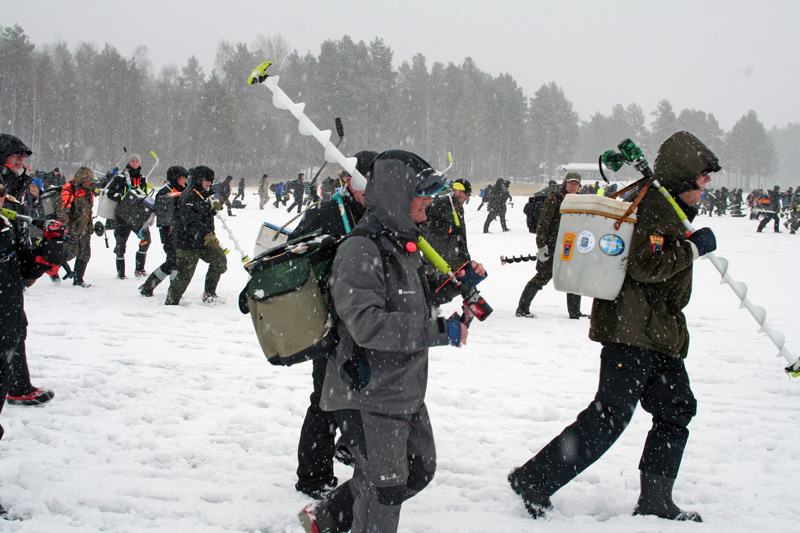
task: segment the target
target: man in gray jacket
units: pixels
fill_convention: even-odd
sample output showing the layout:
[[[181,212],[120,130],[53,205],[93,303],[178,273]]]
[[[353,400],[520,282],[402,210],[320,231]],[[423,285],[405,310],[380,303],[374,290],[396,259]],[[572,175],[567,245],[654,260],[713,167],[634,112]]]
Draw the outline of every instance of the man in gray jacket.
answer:
[[[435,470],[435,450],[431,426],[424,400],[427,385],[428,347],[449,344],[457,347],[466,343],[467,329],[459,320],[438,318],[435,306],[455,297],[459,293],[450,283],[436,294],[424,273],[423,262],[415,244],[419,235],[418,225],[426,220],[425,209],[433,194],[445,188],[441,177],[424,160],[408,152],[396,150],[382,153],[376,158],[366,191],[365,204],[369,209],[350,236],[340,245],[333,266],[330,286],[334,305],[340,319],[337,328],[340,340],[335,358],[328,361],[320,406],[333,412],[356,463],[353,478],[329,493],[324,500],[310,504],[299,516],[307,531],[332,532],[344,531],[389,533],[396,531],[402,502],[418,493],[431,481]],[[474,261],[461,281],[474,284],[485,276],[483,267]]]

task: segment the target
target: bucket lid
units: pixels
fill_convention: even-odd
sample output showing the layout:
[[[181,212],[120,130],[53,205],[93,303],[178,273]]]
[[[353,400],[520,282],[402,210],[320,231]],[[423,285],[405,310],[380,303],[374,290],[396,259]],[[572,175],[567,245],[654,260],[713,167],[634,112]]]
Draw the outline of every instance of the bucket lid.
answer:
[[[575,213],[596,214],[618,219],[624,216],[631,203],[598,195],[589,195],[569,194],[565,196],[560,208],[560,213]],[[637,221],[636,210],[628,215],[627,219],[634,223]]]

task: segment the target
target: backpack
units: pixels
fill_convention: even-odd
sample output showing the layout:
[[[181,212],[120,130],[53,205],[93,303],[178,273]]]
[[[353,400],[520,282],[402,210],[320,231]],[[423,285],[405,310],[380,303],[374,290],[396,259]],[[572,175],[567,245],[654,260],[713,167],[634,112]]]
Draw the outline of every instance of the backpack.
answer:
[[[178,197],[181,196],[179,192],[176,193],[172,191],[169,185],[163,185],[169,192],[156,196],[154,209],[157,219],[157,227],[171,227],[174,225],[175,213]]]
[[[326,356],[334,351],[338,338],[335,332],[336,316],[330,301],[329,280],[337,248],[345,237],[335,237],[314,232],[265,251],[245,266],[251,277],[239,296],[239,309],[244,314],[250,314],[256,334],[264,354],[271,364],[285,366]]]
[[[263,352],[269,362],[274,365],[285,366],[325,357],[334,352],[339,340],[336,330],[338,318],[331,301],[329,284],[333,264],[338,246],[350,236],[364,236],[376,240],[380,234],[373,234],[360,228],[356,228],[344,236],[324,235],[318,230],[265,251],[244,267],[251,277],[239,296],[239,309],[244,314],[250,314],[256,334]]]
[[[523,212],[526,216],[526,224],[530,233],[536,233],[538,222],[543,204],[547,197],[548,196],[534,196],[529,198],[523,209]]]

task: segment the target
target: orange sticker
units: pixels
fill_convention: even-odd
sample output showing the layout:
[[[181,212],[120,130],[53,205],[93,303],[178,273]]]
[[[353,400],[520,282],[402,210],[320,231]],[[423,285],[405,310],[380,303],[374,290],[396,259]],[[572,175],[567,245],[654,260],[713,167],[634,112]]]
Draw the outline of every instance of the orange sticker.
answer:
[[[575,233],[566,233],[564,235],[562,251],[560,256],[561,260],[570,261],[572,257],[573,246],[575,241],[576,235]]]

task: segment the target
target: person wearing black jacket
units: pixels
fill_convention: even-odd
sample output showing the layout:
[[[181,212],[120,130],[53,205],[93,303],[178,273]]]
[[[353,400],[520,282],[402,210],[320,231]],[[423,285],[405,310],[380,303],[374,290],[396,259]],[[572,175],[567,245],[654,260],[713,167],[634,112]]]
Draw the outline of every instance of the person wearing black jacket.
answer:
[[[488,207],[489,212],[484,224],[484,233],[489,233],[489,226],[494,219],[499,216],[501,224],[502,231],[505,232],[509,231],[506,222],[506,203],[511,201],[511,197],[509,191],[510,181],[505,179],[499,178],[492,189]]]
[[[238,188],[237,193],[233,199],[235,202],[238,198],[239,199],[243,201],[245,200],[245,193],[246,183],[244,178],[243,177],[239,180],[238,184]]]
[[[19,224],[8,220],[14,216],[0,216],[0,410],[4,399],[10,404],[21,405],[39,405],[50,401],[54,396],[53,391],[40,389],[31,385],[25,346],[28,322],[24,309],[24,286],[29,286],[49,269],[64,262],[65,252],[63,240],[55,237],[49,238],[45,237],[33,243],[25,233],[19,231]],[[21,214],[28,209],[24,203],[7,201],[9,194],[8,183],[14,184],[18,195],[21,191],[29,194],[27,184],[30,180],[25,173],[24,160],[33,153],[19,138],[6,134],[0,134],[0,161],[4,162],[0,175],[0,207]],[[24,184],[24,189],[20,188],[20,184]]]
[[[312,372],[313,390],[303,424],[298,447],[297,490],[315,499],[321,499],[325,493],[337,486],[338,481],[334,474],[333,461],[336,449],[335,439],[337,424],[333,413],[321,409],[319,405],[328,357],[314,359]],[[292,240],[317,230],[326,235],[342,236],[347,234],[337,200],[330,200],[322,203],[316,208],[308,210],[290,236]],[[344,211],[351,229],[355,227],[365,213],[364,200],[364,191],[352,189],[350,175],[343,173],[346,186],[342,191]],[[357,168],[362,175],[368,178],[374,158],[379,154],[371,151],[363,151],[356,154]]]
[[[154,289],[167,277],[177,275],[177,254],[173,240],[172,222],[160,215],[157,224],[159,229],[162,246],[166,255],[166,261],[152,272],[143,285],[139,287],[139,291],[143,296],[152,297]],[[186,188],[188,172],[183,166],[171,166],[167,172],[167,184],[156,193],[156,202],[163,201],[173,203],[173,210],[178,197]]]
[[[771,219],[774,223],[774,233],[780,233],[779,224],[780,221],[778,215],[781,209],[781,204],[780,187],[776,184],[771,192],[769,192],[769,203],[767,208],[763,212],[764,215],[757,229],[757,232],[761,232]]]
[[[213,188],[215,196],[219,201],[227,207],[228,216],[235,216],[232,212],[232,204],[230,200],[232,178],[229,174],[223,182],[216,185]]]
[[[289,183],[288,186],[293,195],[293,202],[287,210],[287,212],[291,212],[294,207],[297,206],[297,212],[300,213],[302,208],[305,185],[303,181],[304,177],[304,173],[299,173],[297,179]]]
[[[469,180],[459,179],[452,184],[452,193],[444,196],[440,196],[427,206],[426,213],[428,221],[423,226],[423,235],[433,249],[437,251],[454,270],[460,269],[464,265],[471,260],[467,244],[466,220],[464,210],[464,205],[469,202],[472,190]],[[438,272],[431,263],[426,263],[428,273]]]
[[[191,185],[181,193],[177,204],[173,229],[174,244],[177,251],[177,276],[171,280],[165,305],[178,305],[182,296],[192,279],[198,260],[202,260],[209,264],[202,299],[205,303],[216,303],[219,299],[216,293],[216,288],[221,276],[227,269],[227,258],[214,232],[215,209],[208,199],[213,195],[211,188],[214,178],[214,171],[206,166],[198,166],[189,170]]]
[[[140,240],[135,262],[135,277],[146,277],[145,264],[147,252],[151,243],[151,237],[149,227],[139,228],[134,228],[126,221],[121,218],[118,209],[114,221],[114,235],[116,243],[114,250],[116,258],[117,279],[127,279],[125,273],[125,257],[127,241],[133,231]],[[135,189],[145,194],[149,193],[152,188],[147,182],[141,171],[139,154],[132,154],[123,172],[115,176],[107,189],[108,198],[119,203],[131,190]]]

